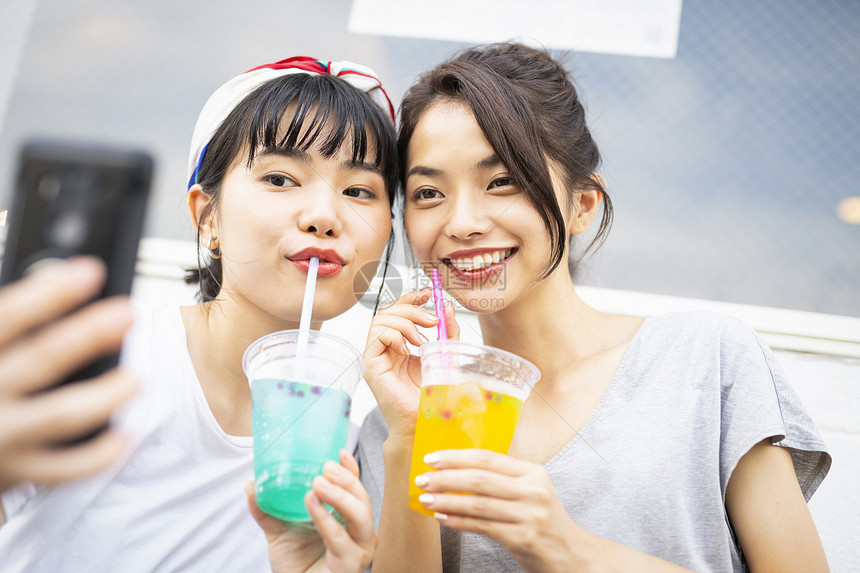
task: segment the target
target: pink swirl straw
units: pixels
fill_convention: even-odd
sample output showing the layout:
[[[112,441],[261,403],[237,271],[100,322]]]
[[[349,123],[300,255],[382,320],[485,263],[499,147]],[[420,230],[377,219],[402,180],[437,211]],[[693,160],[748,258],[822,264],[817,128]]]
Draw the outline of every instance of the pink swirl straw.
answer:
[[[448,340],[446,317],[439,269],[434,267],[431,272],[432,291],[436,315],[438,316],[439,320],[437,324],[437,340]]]

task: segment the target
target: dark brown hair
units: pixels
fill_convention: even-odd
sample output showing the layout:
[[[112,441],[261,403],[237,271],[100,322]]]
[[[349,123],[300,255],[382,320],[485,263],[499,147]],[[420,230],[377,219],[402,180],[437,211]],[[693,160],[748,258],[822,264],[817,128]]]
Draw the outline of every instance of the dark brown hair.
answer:
[[[499,43],[474,47],[461,52],[423,75],[407,91],[400,109],[400,129],[397,146],[401,164],[401,188],[405,190],[405,168],[409,143],[418,122],[430,105],[441,100],[464,102],[469,106],[488,141],[543,220],[551,238],[551,262],[545,274],[546,277],[560,264],[564,256],[564,238],[567,233],[562,213],[553,190],[547,158],[559,169],[568,193],[595,189],[603,194],[603,211],[599,229],[582,256],[601,245],[609,231],[613,212],[611,202],[596,171],[600,163],[600,154],[586,123],[585,111],[567,71],[545,51],[514,43]]]
[[[390,204],[393,205],[397,180],[397,159],[394,128],[390,119],[365,93],[341,79],[326,75],[291,74],[266,82],[245,97],[222,123],[207,146],[200,167],[197,181],[212,198],[201,215],[199,224],[216,211],[220,202],[223,181],[235,159],[243,149],[247,150],[247,164],[251,164],[256,154],[265,149],[296,149],[304,151],[313,148],[326,158],[336,155],[343,144],[352,144],[352,161],[363,162],[371,147],[376,150],[374,161],[383,173]],[[214,300],[220,291],[223,270],[220,258],[200,256],[200,238],[198,225],[198,267],[187,271],[185,281],[190,284],[200,283],[200,301]],[[390,236],[384,258],[386,265],[393,241]],[[292,117],[285,114],[293,105]]]

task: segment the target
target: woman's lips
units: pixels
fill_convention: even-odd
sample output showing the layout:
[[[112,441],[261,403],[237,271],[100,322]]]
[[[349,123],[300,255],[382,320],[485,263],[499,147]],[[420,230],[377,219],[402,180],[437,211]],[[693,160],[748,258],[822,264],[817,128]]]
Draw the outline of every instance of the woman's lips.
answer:
[[[344,265],[335,262],[321,261],[318,266],[317,275],[320,277],[326,277],[334,275],[341,271],[343,269]],[[305,273],[309,272],[310,260],[308,259],[300,259],[296,260],[290,259],[291,262],[300,270]]]
[[[319,264],[317,274],[321,277],[325,277],[334,275],[341,271],[345,264],[342,258],[336,251],[329,249],[322,249],[311,247],[297,252],[287,258],[301,271],[307,273],[309,270],[311,257],[315,257],[319,259]]]
[[[453,265],[451,261],[454,256],[443,259],[444,263],[451,273],[451,274],[460,279],[471,282],[480,282],[497,277],[502,271],[507,263],[515,256],[518,250],[517,248],[513,248],[508,256],[496,263],[491,264],[482,268],[473,270],[459,268]]]

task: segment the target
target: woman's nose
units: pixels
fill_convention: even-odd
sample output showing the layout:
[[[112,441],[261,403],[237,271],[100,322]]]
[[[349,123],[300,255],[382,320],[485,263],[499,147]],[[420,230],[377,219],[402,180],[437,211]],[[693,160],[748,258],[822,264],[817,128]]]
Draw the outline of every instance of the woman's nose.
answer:
[[[301,230],[319,237],[327,236],[334,237],[338,236],[342,229],[342,223],[338,214],[340,206],[338,202],[343,201],[330,191],[313,194],[300,214],[298,220],[298,224]]]
[[[450,217],[446,225],[445,231],[448,236],[464,240],[471,239],[486,233],[494,226],[494,220],[486,214],[479,199],[475,198],[472,193],[458,193],[451,206]]]

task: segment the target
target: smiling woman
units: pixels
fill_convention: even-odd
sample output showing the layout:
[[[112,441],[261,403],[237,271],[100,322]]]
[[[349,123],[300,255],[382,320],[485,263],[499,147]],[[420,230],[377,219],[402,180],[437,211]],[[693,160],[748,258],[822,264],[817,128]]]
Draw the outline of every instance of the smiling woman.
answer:
[[[414,309],[427,295],[412,292],[374,318],[366,354],[366,380],[381,407],[366,417],[358,443],[363,482],[371,495],[381,539],[373,571],[397,571],[407,557],[417,571],[750,571],[827,571],[827,562],[806,502],[827,474],[831,461],[826,446],[771,353],[750,328],[731,317],[707,312],[670,313],[646,318],[602,312],[581,300],[565,262],[570,252],[567,238],[576,243],[597,220],[597,244],[607,231],[610,209],[598,167],[600,156],[585,121],[585,113],[568,72],[546,52],[519,44],[503,43],[468,48],[421,76],[403,99],[398,147],[404,171],[404,224],[422,269],[440,272],[443,287],[463,306],[477,313],[484,344],[519,355],[538,366],[542,375],[525,402],[507,455],[480,449],[454,449],[428,453],[424,460],[432,470],[414,477],[424,513],[409,510],[406,495],[421,376],[405,343],[423,345],[415,327],[431,324]]]

